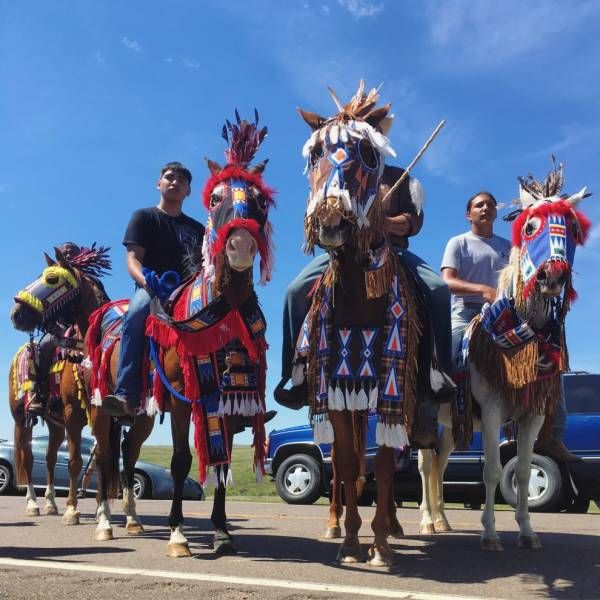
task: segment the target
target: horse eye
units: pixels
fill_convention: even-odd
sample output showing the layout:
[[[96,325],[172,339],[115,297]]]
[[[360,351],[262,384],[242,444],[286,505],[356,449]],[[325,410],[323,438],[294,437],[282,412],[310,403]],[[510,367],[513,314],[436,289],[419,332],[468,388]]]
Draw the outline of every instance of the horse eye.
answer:
[[[365,139],[361,139],[357,146],[357,149],[360,159],[365,166],[369,169],[373,170],[377,168],[379,164],[378,157],[371,143]]]
[[[222,196],[220,194],[216,193],[212,193],[210,199],[210,207],[213,208],[218,205],[221,201],[222,200]]]
[[[45,278],[46,283],[50,285],[56,285],[59,281],[59,277],[56,275],[52,274],[48,274]]]
[[[261,210],[265,210],[267,206],[266,200],[262,193],[258,192],[255,195],[255,197],[256,201]]]
[[[316,144],[313,148],[310,154],[310,164],[312,168],[315,168],[319,161],[323,155],[323,148],[321,144]]]
[[[523,232],[526,237],[530,237],[536,234],[539,230],[541,226],[542,222],[539,217],[531,217],[527,222],[524,227]]]

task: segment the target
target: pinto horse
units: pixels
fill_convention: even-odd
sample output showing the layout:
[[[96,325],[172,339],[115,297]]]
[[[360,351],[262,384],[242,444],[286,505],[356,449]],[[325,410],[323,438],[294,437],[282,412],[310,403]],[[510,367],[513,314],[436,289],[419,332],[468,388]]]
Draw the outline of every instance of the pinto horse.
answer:
[[[87,330],[88,316],[101,304],[108,300],[98,276],[110,269],[110,261],[106,258],[107,248],[93,248],[78,249],[77,253],[68,259],[59,248],[55,249],[55,260],[45,255],[47,266],[39,278],[18,293],[11,311],[11,319],[16,329],[32,333],[37,329],[54,332],[58,321],[75,325],[81,337]],[[64,439],[66,430],[69,453],[69,492],[62,521],[66,525],[79,525],[79,512],[77,508],[77,485],[82,465],[81,450],[81,431],[88,421],[84,376],[76,364],[66,361],[58,372],[60,379],[60,392],[64,422],[54,419],[45,418],[49,431],[49,441],[46,456],[47,480],[45,514],[58,514],[54,490],[54,472],[58,449]],[[10,370],[9,403],[15,422],[15,433],[14,437],[17,484],[26,486],[27,516],[35,516],[40,513],[32,481],[33,458],[31,444],[33,420],[28,418],[18,398],[14,384],[18,359],[27,357],[16,357]]]
[[[171,469],[174,482],[174,496],[168,521],[171,531],[167,552],[170,557],[192,556],[183,531],[182,497],[184,481],[189,472],[192,460],[189,443],[190,419],[195,423],[195,444],[199,459],[201,481],[205,480],[208,466],[213,466],[215,491],[211,520],[215,528],[213,547],[216,553],[236,552],[233,539],[228,530],[225,506],[226,486],[231,480],[230,456],[234,434],[240,427],[242,419],[251,419],[254,433],[255,467],[258,476],[262,475],[265,442],[264,423],[264,395],[266,360],[265,323],[253,286],[253,262],[258,251],[261,258],[261,283],[269,282],[272,264],[271,226],[267,216],[273,204],[273,191],[263,183],[262,175],[266,162],[249,165],[267,132],[266,128],[258,128],[258,113],[253,124],[240,118],[236,111],[237,123],[226,122],[222,133],[228,144],[225,167],[207,160],[211,175],[203,190],[203,200],[209,214],[204,240],[202,268],[173,301],[172,316],[167,315],[155,301],[147,327],[147,334],[162,347],[157,361],[162,367],[162,379],[156,378],[155,397],[163,395],[157,387],[164,386],[169,393],[173,442]]]
[[[528,490],[534,442],[538,436],[543,440],[551,428],[553,411],[560,394],[560,375],[568,369],[564,327],[565,317],[575,296],[571,279],[575,248],[584,243],[591,224],[575,207],[587,195],[586,188],[571,196],[561,194],[563,183],[563,168],[556,166],[541,183],[532,177],[520,178],[520,208],[512,230],[513,245],[508,265],[500,274],[497,299],[491,306],[487,305],[468,327],[463,348],[468,348],[467,366],[469,375],[465,410],[461,415],[447,405],[441,407],[439,420],[444,426],[439,455],[427,450],[420,451],[419,465],[423,481],[421,532],[445,531],[450,529],[444,511],[442,482],[449,454],[458,442],[469,443],[472,425],[482,430],[485,455],[484,474],[486,501],[482,516],[483,531],[480,544],[483,550],[499,551],[503,549],[495,528],[494,497],[502,472],[498,434],[501,424],[512,421],[518,425],[516,478],[517,492],[516,520],[519,526],[518,546],[528,548],[540,548],[541,544],[530,523],[528,504]],[[481,406],[481,419],[471,423],[469,404],[470,396]]]
[[[390,499],[395,467],[394,450],[409,444],[416,398],[417,348],[420,326],[416,300],[413,296],[408,277],[384,231],[384,212],[379,191],[385,156],[396,156],[385,135],[391,125],[388,105],[377,108],[378,92],[374,89],[365,94],[363,81],[349,103],[343,106],[330,89],[339,112],[329,119],[300,110],[300,114],[313,131],[303,150],[306,159],[310,193],[305,220],[306,250],[310,252],[316,244],[329,251],[330,261],[312,296],[312,303],[300,333],[294,360],[293,383],[300,386],[306,379],[315,441],[319,443],[333,443],[336,473],[343,483],[346,503],[345,536],[337,558],[343,564],[361,561],[361,552],[358,534],[361,522],[357,507],[356,483],[359,477],[368,410],[377,413],[376,439],[379,446],[375,459],[375,474],[377,486],[377,507],[372,526],[375,537],[368,553],[371,566],[392,565],[394,553],[386,540],[391,531]]]

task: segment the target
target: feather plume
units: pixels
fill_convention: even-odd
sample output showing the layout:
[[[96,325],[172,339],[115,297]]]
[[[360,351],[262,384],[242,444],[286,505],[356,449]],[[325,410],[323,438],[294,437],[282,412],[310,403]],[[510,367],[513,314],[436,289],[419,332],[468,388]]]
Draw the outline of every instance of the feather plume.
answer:
[[[66,259],[69,264],[86,274],[95,277],[101,277],[108,274],[112,267],[111,261],[108,255],[110,248],[102,246],[96,247],[95,241],[90,248],[82,247],[80,252],[72,258]]]
[[[228,164],[234,164],[246,166],[250,163],[267,134],[267,127],[258,128],[259,116],[255,108],[254,114],[255,118],[254,124],[241,119],[238,110],[235,108],[235,124],[232,124],[227,118],[223,130],[223,136],[229,145],[225,152],[225,156]]]

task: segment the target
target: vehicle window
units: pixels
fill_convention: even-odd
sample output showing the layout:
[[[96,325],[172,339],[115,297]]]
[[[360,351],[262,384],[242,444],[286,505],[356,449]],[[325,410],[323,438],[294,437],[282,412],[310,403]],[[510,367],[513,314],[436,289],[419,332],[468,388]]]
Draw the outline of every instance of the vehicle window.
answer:
[[[563,393],[565,394],[568,413],[600,413],[600,375],[582,375],[563,376]]]
[[[42,437],[36,437],[32,439],[32,446],[38,448],[46,448],[48,443],[48,437],[44,436],[40,436]]]

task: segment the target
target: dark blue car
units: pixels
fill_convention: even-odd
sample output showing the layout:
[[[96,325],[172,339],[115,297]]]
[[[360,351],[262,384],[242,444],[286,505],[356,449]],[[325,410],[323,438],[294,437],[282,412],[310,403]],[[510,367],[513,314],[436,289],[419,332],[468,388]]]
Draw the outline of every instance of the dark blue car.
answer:
[[[581,458],[581,462],[562,462],[540,454],[533,455],[529,493],[529,505],[532,510],[566,510],[586,512],[592,500],[600,501],[600,374],[572,373],[562,377],[562,392],[566,398],[568,413],[568,425],[565,442],[569,450]],[[329,496],[332,471],[330,445],[316,445],[309,424],[270,432],[267,469],[275,481],[277,490],[282,499],[289,503],[308,504],[315,502],[320,496]],[[463,503],[474,508],[479,508],[486,498],[483,477],[484,458],[481,434],[475,433],[470,448],[466,451],[456,451],[451,454],[444,481],[444,494],[446,501]],[[417,451],[409,450],[398,456],[398,469],[395,476],[395,495],[398,500],[421,502],[421,484],[417,464]],[[497,500],[514,506],[516,502],[514,475],[516,464],[516,442],[507,440],[502,433],[500,438],[503,472]],[[375,484],[372,469],[372,459],[376,452],[374,417],[370,417],[367,439],[367,483],[359,503],[370,505],[375,497]]]

